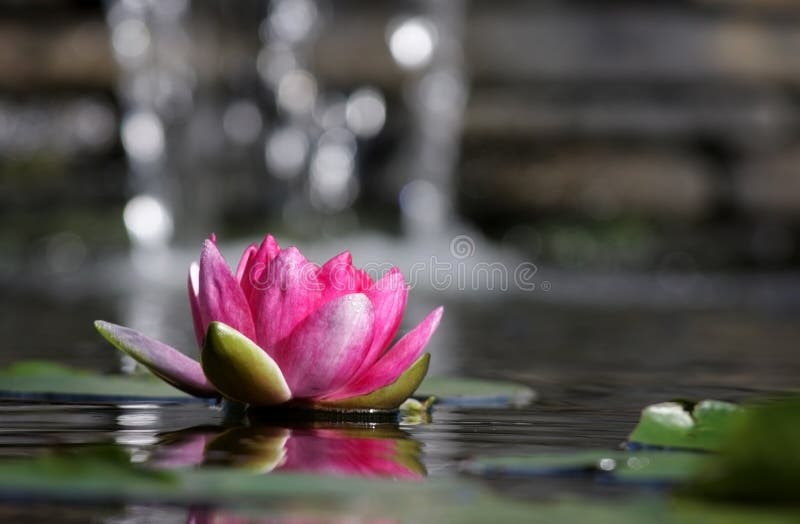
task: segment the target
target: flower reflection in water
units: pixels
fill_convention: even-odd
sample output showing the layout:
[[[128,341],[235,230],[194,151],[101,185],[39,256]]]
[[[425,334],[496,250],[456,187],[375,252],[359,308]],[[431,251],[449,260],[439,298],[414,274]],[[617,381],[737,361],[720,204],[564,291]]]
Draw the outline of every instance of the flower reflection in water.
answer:
[[[399,479],[421,479],[427,474],[421,460],[421,444],[393,424],[333,424],[289,425],[285,426],[259,425],[228,427],[200,426],[163,434],[151,460],[154,466],[167,468],[197,466],[226,466],[247,469],[255,473],[288,472],[336,476],[379,477]]]

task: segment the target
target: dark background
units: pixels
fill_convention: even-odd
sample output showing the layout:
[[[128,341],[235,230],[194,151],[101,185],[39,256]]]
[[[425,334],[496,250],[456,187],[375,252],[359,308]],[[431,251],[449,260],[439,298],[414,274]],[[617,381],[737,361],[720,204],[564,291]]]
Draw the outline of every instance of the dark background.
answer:
[[[403,234],[402,188],[416,177],[431,180],[448,202],[447,217],[474,225],[494,239],[518,246],[530,259],[567,268],[781,271],[797,267],[800,201],[800,150],[798,146],[798,104],[800,100],[800,9],[790,0],[578,1],[369,2],[351,1],[317,3],[316,32],[301,44],[304,67],[315,77],[320,92],[335,98],[367,85],[380,91],[386,102],[386,124],[376,137],[359,141],[356,157],[359,193],[333,211],[310,204],[307,168],[291,183],[274,176],[264,161],[263,143],[270,130],[288,120],[275,101],[275,92],[258,79],[256,58],[265,41],[258,28],[272,8],[267,2],[194,2],[177,26],[188,35],[188,51],[172,57],[193,67],[193,105],[177,116],[164,118],[167,162],[153,175],[137,175],[118,136],[122,121],[135,107],[129,92],[130,71],[114,55],[112,11],[120,2],[42,0],[0,2],[0,278],[13,285],[21,276],[71,272],[92,261],[127,248],[128,238],[121,217],[126,201],[142,192],[162,192],[175,214],[173,243],[195,245],[210,230],[240,236],[272,229],[311,239],[362,228]],[[444,99],[463,97],[454,122],[447,128],[445,166],[429,176],[418,172],[413,141],[425,139],[426,121],[415,112],[414,89],[428,73],[455,67],[462,77],[461,95],[441,88]],[[386,37],[393,22],[402,16],[422,16],[461,27],[438,35],[455,41],[456,49],[421,71],[407,72],[392,59]],[[221,131],[225,108],[240,98],[255,102],[264,124],[253,144],[233,146]],[[153,187],[147,176],[168,181]]]

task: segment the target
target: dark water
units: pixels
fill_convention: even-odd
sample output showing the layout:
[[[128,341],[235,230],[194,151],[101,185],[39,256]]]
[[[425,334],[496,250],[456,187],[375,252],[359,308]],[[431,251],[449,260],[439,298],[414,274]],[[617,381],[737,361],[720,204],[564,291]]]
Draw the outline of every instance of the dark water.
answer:
[[[590,448],[615,449],[627,437],[644,405],[677,397],[738,400],[797,386],[800,364],[796,353],[800,330],[796,312],[758,309],[686,309],[556,306],[494,294],[483,300],[446,301],[446,320],[431,345],[435,373],[512,380],[532,386],[538,392],[537,402],[523,408],[436,408],[430,423],[312,427],[259,421],[246,428],[224,425],[222,411],[202,406],[97,406],[0,403],[0,458],[36,455],[57,448],[74,448],[90,444],[115,443],[127,449],[132,460],[160,467],[227,464],[272,470],[304,471],[319,474],[408,478],[460,476],[459,463],[474,456]],[[20,359],[47,358],[104,371],[119,370],[118,355],[93,332],[91,321],[98,318],[130,323],[130,308],[116,299],[59,300],[7,295],[0,300],[0,326],[6,335],[0,366]],[[0,521],[49,522],[56,514],[60,522],[184,522],[188,518],[184,508],[118,504],[107,505],[6,501],[0,503]],[[570,493],[601,497],[621,495],[622,490],[584,480],[522,480],[481,479],[495,490],[526,499],[540,499]],[[190,347],[192,337],[181,293],[161,294],[151,311],[159,315],[163,338],[181,347]],[[439,301],[436,296],[424,296],[407,314],[414,321]]]

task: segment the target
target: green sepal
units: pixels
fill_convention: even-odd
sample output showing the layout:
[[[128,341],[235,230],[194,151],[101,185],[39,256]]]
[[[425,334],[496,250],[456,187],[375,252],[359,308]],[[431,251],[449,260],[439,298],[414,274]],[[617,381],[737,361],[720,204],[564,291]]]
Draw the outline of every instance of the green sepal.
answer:
[[[315,402],[310,406],[317,409],[340,410],[396,410],[406,399],[410,397],[419,386],[428,371],[431,354],[425,353],[416,360],[395,382],[367,394],[333,401]]]
[[[248,338],[233,328],[221,322],[212,322],[208,328],[201,360],[204,373],[209,380],[226,398],[257,406],[267,406],[281,404],[291,399],[291,392],[279,367],[271,357],[260,347]]]

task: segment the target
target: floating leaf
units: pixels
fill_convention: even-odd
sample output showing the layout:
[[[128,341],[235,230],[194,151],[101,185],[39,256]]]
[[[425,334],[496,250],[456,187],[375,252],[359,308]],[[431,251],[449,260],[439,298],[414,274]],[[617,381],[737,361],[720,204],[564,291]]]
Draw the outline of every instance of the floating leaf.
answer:
[[[0,498],[51,499],[91,501],[121,500],[193,505],[233,504],[239,506],[246,503],[275,511],[282,507],[293,509],[299,506],[351,512],[354,507],[377,518],[388,515],[403,516],[411,522],[437,522],[438,506],[453,508],[476,503],[487,496],[481,487],[469,483],[443,479],[424,482],[336,477],[290,473],[255,474],[250,471],[223,467],[203,468],[182,468],[165,471],[157,471],[130,462],[127,454],[117,448],[101,447],[67,453],[0,461]],[[513,513],[518,519],[524,514],[517,509]]]
[[[531,388],[517,383],[502,381],[495,381],[467,378],[437,377],[429,377],[422,382],[414,395],[417,399],[426,399],[432,396],[436,397],[436,402],[440,404],[483,407],[519,407],[527,405],[535,399],[536,395]]]
[[[524,477],[583,475],[623,482],[652,483],[674,483],[690,478],[704,464],[708,457],[691,452],[649,452],[599,451],[592,450],[560,453],[517,455],[479,458],[465,462],[463,466],[464,471],[483,476]]]
[[[104,375],[47,361],[22,361],[0,370],[0,399],[15,399],[60,402],[102,403],[135,402],[157,403],[214,402],[211,400],[194,398],[149,375],[126,376],[122,375]],[[536,397],[534,391],[526,386],[515,383],[474,379],[437,377],[425,379],[413,396],[423,401],[434,395],[437,403],[458,406],[495,407],[518,406],[526,405]],[[421,358],[419,362],[427,364],[426,358]]]
[[[0,376],[4,376],[12,375],[20,377],[31,376],[65,374],[69,373],[84,376],[91,375],[90,371],[70,367],[56,362],[44,360],[30,360],[16,362],[12,364],[0,371]]]
[[[341,521],[412,522],[439,522],[515,524],[521,522],[528,524],[545,524],[578,522],[588,524],[639,524],[645,522],[656,522],[660,524],[793,524],[797,522],[798,515],[790,512],[703,504],[676,503],[650,498],[640,498],[612,503],[581,499],[574,499],[546,502],[522,503],[496,496],[491,496],[457,506],[439,504],[423,509],[410,504],[404,513],[396,518],[392,518],[385,512],[371,519],[365,519],[364,511],[344,513]],[[195,522],[262,522],[265,517],[263,510],[252,508],[220,509],[204,509],[192,508],[189,520]],[[309,522],[328,521],[319,517],[319,510],[293,509],[291,521]]]
[[[132,376],[116,375],[102,375],[48,361],[25,361],[16,363],[0,371],[0,399],[10,399],[61,402],[98,403],[133,402],[164,403],[209,402],[188,395],[149,375]]]
[[[712,451],[717,450],[730,432],[732,426],[741,415],[744,409],[730,403],[713,400],[704,400],[695,404],[675,402],[667,402],[651,405],[643,410],[638,424],[628,438],[628,448],[646,447],[688,449]]]
[[[297,474],[258,475],[225,468],[196,468],[156,471],[131,463],[123,451],[112,448],[96,448],[68,454],[0,460],[0,497],[6,500],[21,500],[28,505],[32,500],[96,502],[120,501],[184,505],[194,521],[225,521],[225,516],[247,516],[256,521],[338,521],[393,522],[526,523],[579,522],[597,524],[630,524],[655,521],[664,524],[692,522],[707,524],[792,524],[798,521],[798,512],[792,511],[711,504],[682,500],[674,501],[650,497],[601,502],[578,498],[540,502],[528,502],[502,497],[471,482],[455,479],[432,479],[425,482],[350,478],[334,478]],[[234,509],[216,509],[219,505]]]
[[[92,491],[103,492],[111,486],[124,487],[126,492],[136,493],[156,489],[172,489],[178,484],[178,477],[170,472],[131,466],[129,455],[120,447],[104,445],[40,456],[32,459],[14,459],[0,462],[0,493],[26,493],[47,492],[65,495],[88,496]]]
[[[695,494],[732,501],[775,504],[800,505],[798,490],[800,483],[800,396],[761,404],[748,406],[730,430],[729,435],[720,448],[719,453],[693,484],[690,491]]]

